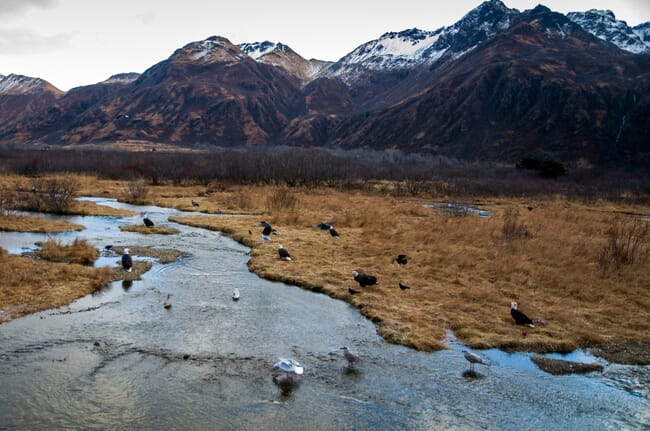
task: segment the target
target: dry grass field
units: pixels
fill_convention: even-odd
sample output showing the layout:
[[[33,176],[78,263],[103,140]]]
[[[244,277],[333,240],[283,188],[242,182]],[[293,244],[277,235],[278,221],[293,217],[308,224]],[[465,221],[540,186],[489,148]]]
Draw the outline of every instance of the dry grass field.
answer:
[[[252,249],[248,268],[265,278],[284,281],[350,302],[377,324],[379,333],[389,341],[427,351],[443,348],[449,330],[472,348],[497,347],[508,350],[568,352],[578,347],[596,347],[611,359],[620,362],[650,363],[650,267],[647,259],[650,246],[648,227],[649,206],[600,201],[585,203],[554,196],[524,200],[485,197],[479,201],[444,195],[396,198],[384,184],[381,192],[312,188],[307,189],[264,186],[211,185],[183,187],[147,186],[142,201],[170,207],[218,214],[222,217],[178,216],[173,221],[222,231]],[[129,183],[86,178],[81,181],[83,194],[109,196],[128,201]],[[473,214],[461,216],[422,205],[433,203],[461,202],[491,212],[487,219]],[[542,322],[534,328],[515,325],[509,311],[511,301],[517,301],[524,313]],[[361,288],[353,281],[352,270],[373,274],[380,280],[377,286]],[[262,241],[259,221],[269,221],[281,234],[271,235],[272,241]],[[317,222],[333,222],[341,237],[337,239],[314,226]],[[289,262],[278,259],[277,247],[282,243],[294,258]],[[409,261],[404,267],[394,262],[397,254],[407,254]],[[398,288],[400,282],[412,287],[406,291]],[[350,286],[361,291],[350,295]]]
[[[106,283],[110,279],[112,271],[108,268],[97,269],[78,264],[66,263],[54,263],[8,254],[5,250],[0,248],[0,277],[3,281],[0,285],[0,323],[19,317],[26,314],[66,305],[78,298],[95,291]]]
[[[597,347],[613,353],[623,344],[637,348],[615,359],[647,362],[650,343],[650,268],[647,263],[649,240],[646,221],[636,222],[638,215],[649,215],[649,207],[619,206],[605,202],[582,204],[555,197],[533,201],[489,200],[479,203],[480,208],[490,211],[492,217],[482,218],[475,215],[455,216],[445,211],[423,207],[423,201],[397,199],[389,196],[342,192],[328,189],[290,191],[294,204],[288,209],[270,209],[277,188],[234,188],[230,191],[212,195],[201,205],[207,209],[224,208],[264,213],[248,217],[176,217],[174,221],[222,231],[252,248],[249,269],[265,278],[284,281],[348,301],[378,324],[380,334],[389,341],[424,350],[441,349],[448,329],[473,348],[498,348],[542,352],[552,351],[567,352],[579,347]],[[616,267],[607,252],[611,231],[617,227],[628,230],[633,225],[645,227],[635,253],[636,260]],[[531,317],[546,322],[533,329],[515,325],[508,311],[513,300]],[[377,276],[379,285],[360,288],[352,278],[353,269]],[[270,223],[281,233],[268,242],[261,239],[261,219]],[[313,225],[321,221],[334,222],[341,238],[334,238]],[[281,242],[294,258],[289,262],[278,259],[277,248]],[[410,261],[403,268],[394,261],[398,254],[406,254]],[[234,197],[236,202],[248,202],[250,207],[229,206]],[[357,288],[362,293],[350,295],[348,287]],[[412,287],[406,291],[398,287],[400,282]]]
[[[37,217],[20,215],[8,215],[4,216],[0,216],[0,231],[27,232],[46,233],[50,233],[72,231],[78,231],[83,230],[83,226],[71,223],[66,221],[50,220],[41,217]]]

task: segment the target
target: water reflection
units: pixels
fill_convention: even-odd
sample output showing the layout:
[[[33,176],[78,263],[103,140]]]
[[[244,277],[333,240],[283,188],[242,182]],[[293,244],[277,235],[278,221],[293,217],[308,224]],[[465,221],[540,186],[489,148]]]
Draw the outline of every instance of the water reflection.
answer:
[[[549,429],[642,429],[649,424],[648,367],[629,367],[606,364],[603,374],[555,377],[538,370],[527,354],[509,354],[495,349],[479,352],[493,365],[477,372],[477,379],[467,377],[467,362],[462,354],[463,346],[450,337],[447,350],[430,354],[387,343],[377,336],[375,326],[347,304],[291,286],[262,280],[247,270],[248,249],[216,233],[174,224],[180,233],[171,237],[121,232],[118,226],[142,222],[139,215],[128,217],[69,217],[70,221],[87,226],[83,232],[61,234],[61,238],[83,237],[95,245],[170,247],[183,251],[187,256],[168,266],[157,263],[138,282],[114,282],[103,292],[85,297],[65,307],[21,318],[0,326],[0,429],[281,429],[286,430],[395,429],[418,430],[443,429]],[[285,389],[275,384],[268,372],[278,357],[297,357],[306,367],[299,384]],[[177,210],[152,207],[141,208],[101,199],[102,204],[145,212],[161,226]],[[34,242],[34,237],[0,233],[0,245],[20,251]],[[364,360],[350,368],[339,350],[342,345],[354,346]],[[233,302],[230,295],[234,287],[246,289],[241,301]],[[170,310],[163,309],[164,298],[171,292],[174,303]],[[569,360],[590,360],[587,352],[576,352]],[[114,266],[118,258],[107,253],[102,259]]]

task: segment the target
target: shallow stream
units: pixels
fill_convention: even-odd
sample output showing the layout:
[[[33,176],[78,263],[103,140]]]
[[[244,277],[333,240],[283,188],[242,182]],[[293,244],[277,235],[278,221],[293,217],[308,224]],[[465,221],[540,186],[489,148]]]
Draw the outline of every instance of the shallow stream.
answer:
[[[68,306],[16,319],[0,326],[0,430],[102,429],[293,430],[370,430],[379,429],[422,430],[473,429],[496,430],[628,430],[650,429],[650,367],[634,367],[603,363],[605,372],[581,376],[552,376],[536,368],[527,354],[509,354],[496,350],[478,352],[493,363],[491,367],[477,366],[478,380],[463,377],[468,365],[460,351],[465,348],[450,338],[448,350],[428,354],[385,342],[376,333],[376,326],[348,304],[289,285],[264,280],[247,271],[248,249],[218,233],[167,222],[169,216],[181,213],[172,209],[133,206],[106,199],[91,199],[101,204],[144,212],[159,225],[170,225],[181,231],[176,235],[144,235],[120,231],[118,226],[140,223],[142,216],[120,217],[61,217],[86,227],[84,231],[52,235],[65,242],[81,236],[101,249],[108,244],[176,248],[185,254],[179,261],[167,265],[157,264],[130,286],[117,282]],[[293,357],[306,367],[299,385],[287,391],[273,384],[270,369],[279,357]],[[0,233],[0,245],[13,253],[31,250],[44,234],[4,233]],[[346,345],[361,354],[363,361],[349,370],[339,348]],[[585,352],[576,352],[567,359],[590,362],[598,360]],[[116,265],[119,255],[101,257],[97,265]],[[167,311],[162,305],[168,293],[172,294],[172,307]],[[242,295],[236,303],[229,295],[236,286]]]

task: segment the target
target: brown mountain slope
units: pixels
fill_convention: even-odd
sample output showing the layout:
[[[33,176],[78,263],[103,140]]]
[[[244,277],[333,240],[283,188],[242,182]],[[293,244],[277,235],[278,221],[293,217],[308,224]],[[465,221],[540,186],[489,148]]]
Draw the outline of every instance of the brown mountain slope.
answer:
[[[364,147],[377,149],[398,148],[413,151],[422,150],[467,159],[486,159],[514,161],[529,155],[547,155],[565,160],[584,159],[593,162],[608,162],[622,160],[643,160],[650,153],[649,142],[639,140],[643,134],[648,135],[650,58],[627,53],[586,33],[562,16],[542,7],[521,14],[509,31],[495,37],[459,59],[436,69],[432,85],[425,92],[388,109],[370,115],[356,116],[338,125],[330,138],[331,144],[348,148]]]

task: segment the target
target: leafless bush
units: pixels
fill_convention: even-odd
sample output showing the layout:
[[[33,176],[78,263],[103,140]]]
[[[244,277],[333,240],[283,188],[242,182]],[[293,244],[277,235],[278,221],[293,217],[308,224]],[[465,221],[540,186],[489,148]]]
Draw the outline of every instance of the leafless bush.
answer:
[[[294,209],[298,202],[298,199],[290,189],[286,188],[277,188],[267,197],[266,202],[266,206],[267,210],[272,211],[290,211]]]
[[[600,253],[598,261],[600,269],[604,273],[611,271],[619,272],[625,266],[638,262],[645,261],[648,255],[648,249],[647,238],[648,240],[649,222],[636,219],[632,221],[627,221],[617,217],[612,221],[612,225],[607,229],[607,241]]]
[[[227,195],[224,199],[224,205],[231,209],[247,210],[253,208],[254,208],[252,196],[239,190],[237,190]]]
[[[78,179],[71,175],[65,175],[60,177],[40,178],[35,178],[31,180],[31,191],[26,194],[26,200],[28,210],[56,213],[60,214],[67,212],[74,201],[80,186]]]
[[[395,195],[398,196],[419,196],[423,194],[431,192],[431,185],[429,181],[420,180],[408,178],[396,184]]]
[[[129,182],[126,187],[124,200],[129,203],[138,204],[142,204],[146,203],[149,193],[147,182],[143,178],[139,178]]]
[[[505,208],[503,219],[503,224],[501,230],[501,236],[500,240],[506,245],[511,243],[516,240],[525,239],[529,239],[531,235],[525,225],[519,221],[519,211],[511,207]]]
[[[16,214],[17,208],[18,195],[16,191],[6,187],[2,187],[0,190],[0,216],[11,216]]]

